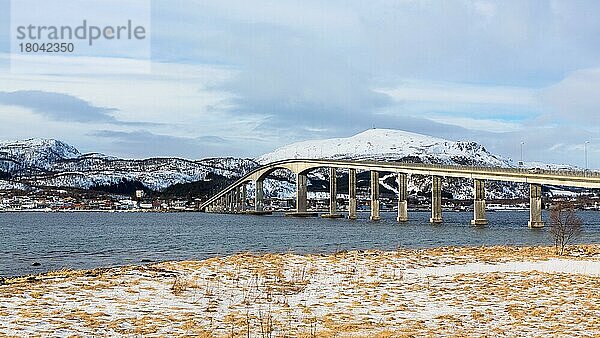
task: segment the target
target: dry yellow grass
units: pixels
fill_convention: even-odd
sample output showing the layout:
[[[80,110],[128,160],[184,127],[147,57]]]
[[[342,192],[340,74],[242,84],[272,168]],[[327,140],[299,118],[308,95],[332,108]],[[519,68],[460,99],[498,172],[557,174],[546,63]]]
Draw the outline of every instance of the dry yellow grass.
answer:
[[[348,337],[372,337],[523,335],[600,335],[600,278],[595,275],[538,272],[534,271],[469,273],[443,275],[419,275],[412,272],[420,269],[481,262],[496,264],[504,262],[541,261],[558,258],[551,247],[448,247],[423,250],[369,251],[340,252],[332,255],[256,254],[247,253],[201,261],[167,262],[148,266],[80,271],[63,270],[43,275],[11,279],[0,290],[0,335],[35,336],[55,332],[59,335],[98,335],[234,337],[245,336]],[[571,246],[567,257],[571,262],[600,261],[600,245]]]

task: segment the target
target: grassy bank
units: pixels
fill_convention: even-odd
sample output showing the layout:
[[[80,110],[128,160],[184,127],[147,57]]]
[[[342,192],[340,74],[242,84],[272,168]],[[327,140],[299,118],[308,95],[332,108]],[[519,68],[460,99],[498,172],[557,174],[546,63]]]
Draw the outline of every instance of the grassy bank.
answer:
[[[243,254],[200,261],[168,262],[139,267],[127,267],[81,271],[61,271],[43,275],[8,280],[0,289],[0,335],[93,334],[241,336],[264,337],[300,336],[313,337],[443,335],[545,335],[558,333],[570,336],[583,334],[600,335],[600,245],[570,247],[567,256],[558,257],[550,247],[510,247],[442,248],[415,250],[342,252],[330,255],[267,254],[263,255]]]

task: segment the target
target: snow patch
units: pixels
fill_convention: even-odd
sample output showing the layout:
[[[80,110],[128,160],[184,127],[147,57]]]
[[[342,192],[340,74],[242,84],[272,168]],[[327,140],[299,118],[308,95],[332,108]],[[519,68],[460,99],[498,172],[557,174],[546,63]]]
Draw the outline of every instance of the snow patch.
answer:
[[[406,276],[415,276],[419,277],[436,276],[444,276],[460,274],[486,273],[501,272],[505,273],[509,272],[511,273],[530,272],[534,271],[548,273],[580,274],[590,276],[600,276],[600,261],[587,261],[564,259],[552,259],[545,261],[519,261],[503,262],[495,264],[482,263],[482,262],[469,263],[462,265],[452,265],[414,269],[410,269],[406,270]]]

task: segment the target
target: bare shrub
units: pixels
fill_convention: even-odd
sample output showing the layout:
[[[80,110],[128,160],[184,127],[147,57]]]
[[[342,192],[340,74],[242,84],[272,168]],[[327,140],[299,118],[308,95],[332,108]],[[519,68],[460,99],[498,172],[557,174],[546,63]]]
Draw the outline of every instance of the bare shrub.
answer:
[[[187,290],[190,286],[190,280],[181,276],[176,276],[173,283],[171,287],[171,289],[174,295],[180,295]]]
[[[572,204],[566,203],[562,203],[555,206],[551,209],[550,217],[551,223],[550,234],[552,235],[554,242],[557,255],[563,255],[567,245],[580,236],[582,221],[576,214],[575,210]]]
[[[260,307],[259,306],[258,313],[258,318],[259,320],[261,337],[264,338],[271,338],[273,334],[274,330],[274,329],[273,315],[269,306],[268,310],[264,313]]]

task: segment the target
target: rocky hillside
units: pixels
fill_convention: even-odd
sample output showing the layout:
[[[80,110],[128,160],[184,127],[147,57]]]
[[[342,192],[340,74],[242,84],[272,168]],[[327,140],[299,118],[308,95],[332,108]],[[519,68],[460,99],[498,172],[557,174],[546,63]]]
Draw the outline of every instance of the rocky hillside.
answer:
[[[48,172],[55,163],[65,160],[79,158],[81,155],[76,148],[58,140],[48,139],[30,139],[26,140],[9,142],[0,142],[0,171],[14,175],[25,175],[40,174]]]
[[[4,182],[0,185],[3,189],[14,187],[20,189],[25,186],[36,187],[43,186],[79,188],[86,189],[99,186],[116,184],[125,179],[131,181],[137,181],[152,190],[160,191],[175,184],[196,182],[205,180],[210,173],[233,179],[256,167],[257,163],[251,159],[221,158],[214,158],[195,161],[177,158],[154,158],[139,160],[121,159],[101,154],[82,154],[74,147],[57,140],[32,139],[21,141],[0,143],[0,170],[3,174]]]

